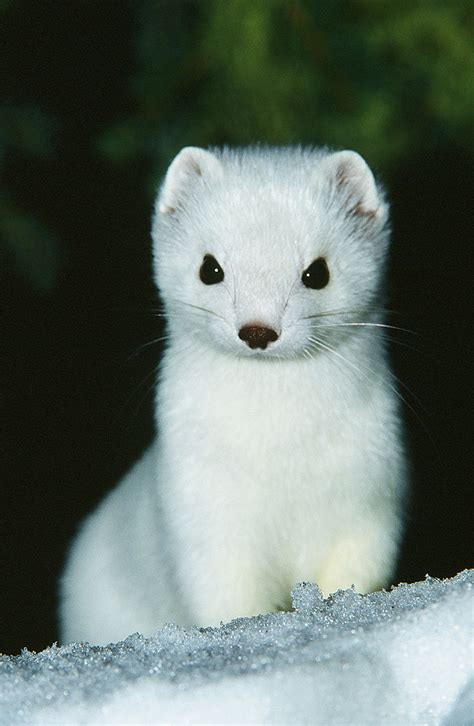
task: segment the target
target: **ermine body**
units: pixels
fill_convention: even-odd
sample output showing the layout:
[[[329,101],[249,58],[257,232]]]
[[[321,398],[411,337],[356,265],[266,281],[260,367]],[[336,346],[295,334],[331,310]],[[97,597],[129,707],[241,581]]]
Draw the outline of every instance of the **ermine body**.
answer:
[[[107,643],[137,631],[148,635],[167,622],[200,626],[290,607],[290,590],[299,581],[315,581],[325,594],[353,585],[363,594],[391,583],[402,530],[406,474],[397,398],[387,361],[383,314],[384,275],[388,244],[388,206],[366,163],[356,152],[296,149],[254,149],[206,151],[187,147],[172,162],[158,196],[153,228],[155,278],[166,310],[169,340],[160,371],[156,400],[157,441],[84,523],[72,547],[61,585],[62,639]]]

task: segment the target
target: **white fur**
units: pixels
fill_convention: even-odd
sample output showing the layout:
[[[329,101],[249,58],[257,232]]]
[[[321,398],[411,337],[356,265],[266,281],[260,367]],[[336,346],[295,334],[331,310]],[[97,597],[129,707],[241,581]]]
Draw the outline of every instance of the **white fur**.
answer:
[[[74,543],[62,581],[61,616],[63,642],[83,639],[98,643],[119,639],[136,630],[148,635],[165,622],[202,626],[288,607],[291,587],[299,581],[316,581],[325,593],[353,585],[363,593],[391,582],[402,528],[402,505],[406,478],[396,395],[387,364],[380,308],[388,242],[387,205],[366,164],[357,153],[293,148],[202,151],[188,147],[173,161],[158,197],[153,229],[155,276],[167,311],[169,342],[161,368],[156,407],[158,437],[151,448],[86,521]],[[239,328],[253,322],[275,329],[280,337],[265,350],[251,349],[238,336]],[[325,257],[330,271],[329,285],[319,291],[304,287],[301,273],[319,256]],[[198,275],[204,254],[213,254],[225,272],[220,284],[204,285]]]

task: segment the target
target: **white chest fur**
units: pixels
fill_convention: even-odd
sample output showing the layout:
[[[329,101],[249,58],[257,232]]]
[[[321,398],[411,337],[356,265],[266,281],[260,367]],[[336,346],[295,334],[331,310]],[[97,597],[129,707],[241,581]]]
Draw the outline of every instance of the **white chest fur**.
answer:
[[[353,567],[361,549],[387,540],[393,553],[400,528],[394,496],[400,475],[396,413],[391,391],[384,385],[384,376],[375,376],[337,367],[327,358],[286,362],[237,359],[195,352],[192,360],[170,355],[163,376],[163,395],[159,397],[159,428],[163,431],[157,469],[157,495],[163,499],[163,506],[184,555],[177,569],[188,595],[194,579],[199,601],[206,591],[211,601],[193,611],[189,619],[208,622],[287,605],[291,585],[300,580],[316,580],[324,590],[355,584],[362,591],[387,582],[387,545],[379,554],[384,572],[373,575],[371,566]],[[240,580],[246,597],[237,597],[234,584]],[[333,557],[341,559],[337,569]]]

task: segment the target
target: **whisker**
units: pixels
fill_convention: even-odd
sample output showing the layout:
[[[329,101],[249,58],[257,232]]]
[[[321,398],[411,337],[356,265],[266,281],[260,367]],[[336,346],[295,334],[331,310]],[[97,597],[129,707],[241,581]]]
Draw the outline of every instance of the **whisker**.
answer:
[[[331,353],[341,360],[346,364],[350,366],[357,372],[361,374],[364,378],[370,382],[370,378],[359,367],[337,351],[325,341],[323,341],[319,338],[315,338],[311,336],[310,338],[313,342],[318,344],[322,349],[327,351]],[[373,371],[369,371],[371,372],[375,375]]]
[[[142,406],[151,393],[155,388],[155,382],[152,382],[147,388],[144,393],[141,397],[137,404],[135,409],[131,415],[131,420],[135,419],[138,415]],[[145,382],[143,380],[142,384]]]
[[[417,335],[419,334],[415,331],[397,326],[386,324],[381,323],[359,322],[350,322],[346,323],[326,323],[319,327],[333,328],[338,327],[368,327],[383,328],[407,333],[413,335]]]
[[[323,349],[331,353],[361,375],[368,381],[371,382],[370,377],[361,368],[341,354],[332,347],[327,342],[310,335],[310,340],[315,343]],[[421,425],[431,440],[431,435],[426,425],[416,410],[404,396],[400,392],[395,385],[388,383],[389,387],[393,392],[409,409]],[[388,370],[389,376],[408,392],[423,411],[425,408],[413,392],[394,374]],[[380,380],[381,376],[368,366],[366,364],[365,369],[367,371],[377,379]]]
[[[399,340],[393,336],[381,333],[379,337],[383,340],[391,345],[396,345],[407,349],[413,352],[419,353],[420,349],[411,344],[404,341]]]
[[[421,401],[405,383],[395,375],[392,371],[388,371],[392,379],[396,381],[398,385],[402,387],[413,399],[422,410],[426,413],[426,408]],[[418,419],[428,433],[429,433],[424,423],[420,418],[417,413],[408,403],[404,397],[399,394],[401,396],[401,400],[405,402],[409,407],[414,414]],[[393,390],[397,390],[395,386]]]
[[[135,386],[123,405],[123,409],[126,410],[131,405],[132,401],[137,394],[144,385],[150,380],[151,376],[156,375],[158,370],[158,366],[156,364],[149,373]],[[140,408],[154,386],[156,382],[154,382],[146,389],[145,394],[141,397],[136,409],[132,415],[136,417]]]
[[[136,357],[147,348],[153,345],[155,345],[165,340],[169,340],[171,336],[168,334],[159,337],[145,343],[141,345],[132,353],[127,357],[125,362],[127,363],[131,360]]]
[[[189,303],[189,302],[174,298],[170,298],[170,301],[176,303],[189,307],[193,309],[201,311],[215,316],[222,320],[225,320],[221,315],[210,309],[204,307]]]
[[[131,406],[133,400],[147,382],[149,382],[150,378],[157,375],[159,370],[159,365],[157,364],[144,377],[134,388],[123,405],[123,409],[125,410]],[[143,404],[150,394],[155,388],[156,384],[156,380],[153,380],[151,384],[147,386],[147,387],[131,414],[132,419],[136,418]],[[190,341],[180,348],[179,353],[189,350],[193,345],[192,341]]]
[[[343,308],[328,310],[308,316],[303,316],[299,319],[309,319],[341,315],[350,315],[373,312],[388,314],[399,314],[394,311],[388,310],[387,308],[375,306],[359,308]]]

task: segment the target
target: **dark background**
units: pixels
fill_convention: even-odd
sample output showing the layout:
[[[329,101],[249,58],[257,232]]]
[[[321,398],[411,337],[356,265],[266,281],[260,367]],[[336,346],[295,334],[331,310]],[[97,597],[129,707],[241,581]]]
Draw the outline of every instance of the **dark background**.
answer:
[[[174,154],[184,145],[233,144],[259,142],[328,144],[360,150],[388,186],[393,212],[393,244],[389,307],[397,312],[389,322],[417,333],[394,335],[393,356],[395,374],[400,378],[413,468],[413,496],[397,581],[450,576],[471,565],[472,496],[469,325],[472,243],[472,94],[472,3],[452,2],[387,3],[378,1],[320,3],[278,0],[79,2],[0,0],[0,168],[2,173],[0,298],[2,307],[1,400],[2,483],[0,652],[43,648],[57,637],[55,622],[57,580],[67,545],[81,519],[117,480],[152,437],[152,376],[159,358],[159,344],[139,349],[161,333],[150,269],[149,219],[156,183]]]

